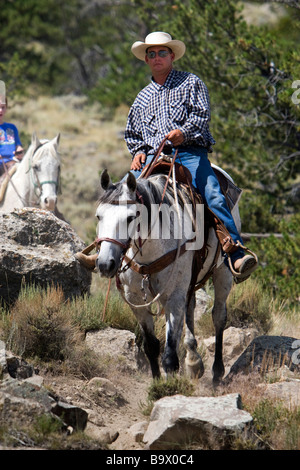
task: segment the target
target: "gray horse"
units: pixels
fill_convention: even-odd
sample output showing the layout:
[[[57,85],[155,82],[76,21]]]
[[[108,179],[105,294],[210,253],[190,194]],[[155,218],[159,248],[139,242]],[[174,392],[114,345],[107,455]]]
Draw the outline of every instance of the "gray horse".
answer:
[[[179,370],[178,349],[185,322],[184,344],[186,349],[185,368],[187,375],[192,378],[201,377],[204,371],[203,362],[197,350],[197,342],[194,335],[195,288],[212,276],[215,294],[212,316],[216,334],[215,358],[213,366],[213,382],[218,383],[224,374],[222,351],[223,332],[226,324],[226,301],[232,285],[232,275],[229,268],[225,265],[218,240],[212,227],[205,229],[203,204],[199,203],[193,204],[189,193],[182,190],[182,185],[166,184],[166,175],[156,175],[136,180],[131,173],[121,182],[113,185],[106,170],[101,174],[101,193],[96,213],[98,219],[97,236],[98,254],[96,262],[96,268],[102,276],[109,278],[116,276],[118,286],[125,300],[130,306],[137,319],[143,335],[145,352],[149,360],[153,377],[160,377],[159,355],[160,351],[159,340],[155,337],[153,304],[158,304],[164,312],[166,320],[166,333],[165,346],[162,358],[162,366],[165,374],[173,373]],[[240,226],[238,209],[236,205],[234,217],[238,228]],[[196,253],[203,256],[195,257]]]

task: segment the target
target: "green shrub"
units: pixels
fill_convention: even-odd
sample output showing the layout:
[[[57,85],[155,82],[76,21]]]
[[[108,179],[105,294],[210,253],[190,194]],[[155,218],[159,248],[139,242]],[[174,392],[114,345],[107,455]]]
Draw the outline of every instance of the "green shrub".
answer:
[[[272,306],[274,302],[271,296],[263,290],[261,284],[254,279],[250,278],[244,283],[234,285],[228,299],[227,305],[228,319],[227,323],[231,326],[237,327],[254,326],[263,333],[266,333],[269,329],[271,325],[272,313]]]
[[[299,292],[300,265],[299,261],[300,257],[300,214],[296,214],[288,220],[282,220],[279,227],[282,234],[282,238],[277,238],[272,235],[268,238],[259,240],[254,238],[249,245],[257,254],[259,258],[259,266],[253,276],[261,283],[264,289],[272,293],[277,299],[288,300],[291,306],[299,306],[300,290]]]
[[[65,301],[63,292],[60,288],[50,287],[43,289],[39,287],[27,286],[22,289],[16,302],[8,312],[2,312],[1,328],[3,333],[3,338],[8,348],[18,355],[47,363],[48,372],[65,373],[70,373],[79,377],[90,378],[101,373],[101,366],[95,354],[84,345],[84,332],[74,320],[73,313],[69,306],[69,302]]]
[[[257,404],[252,414],[255,426],[259,433],[262,439],[270,444],[271,448],[279,450],[298,450],[300,445],[300,407],[293,409],[288,409],[279,401],[275,402],[270,399],[264,399]]]
[[[71,315],[82,330],[86,331],[105,328],[105,327],[109,326],[120,329],[126,329],[130,331],[135,332],[137,322],[129,306],[124,302],[119,294],[114,287],[111,287],[107,298],[108,287],[105,282],[93,295],[87,295],[81,298],[77,298],[69,302],[68,307]]]
[[[9,339],[9,347],[18,354],[27,357],[34,357],[36,356],[45,361],[50,360],[64,360],[70,350],[74,349],[74,345],[80,341],[82,335],[79,329],[72,320],[66,313],[64,306],[64,296],[62,290],[52,287],[45,289],[38,287],[26,287],[22,289],[16,302],[11,309],[10,314],[10,329],[6,333]]]
[[[148,390],[147,404],[142,406],[144,415],[149,415],[151,412],[155,401],[156,401],[166,396],[172,396],[178,394],[187,396],[191,396],[194,392],[194,386],[187,378],[176,375],[172,375],[167,377],[167,379],[161,378],[153,380]]]

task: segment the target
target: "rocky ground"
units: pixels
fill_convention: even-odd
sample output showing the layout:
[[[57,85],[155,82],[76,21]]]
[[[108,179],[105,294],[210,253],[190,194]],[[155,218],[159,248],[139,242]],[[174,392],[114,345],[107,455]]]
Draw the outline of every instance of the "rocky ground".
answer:
[[[33,397],[45,391],[65,406],[70,406],[82,423],[86,416],[87,420],[83,425],[85,434],[91,441],[82,440],[81,444],[76,444],[74,448],[83,450],[94,449],[123,450],[141,450],[148,449],[142,439],[150,423],[150,416],[145,414],[147,404],[149,387],[152,380],[143,356],[137,348],[134,335],[126,330],[109,329],[87,333],[86,344],[104,361],[104,352],[109,359],[114,351],[114,359],[106,369],[105,377],[95,377],[90,380],[84,380],[64,375],[54,376],[43,369],[32,377],[26,378],[26,368],[31,366],[21,366],[15,378],[9,377],[4,373],[0,382],[0,406],[2,419],[0,429],[6,424],[14,442],[0,437],[0,450],[48,448],[45,443],[30,445],[30,439],[26,439],[19,433],[13,431],[27,415],[29,422],[42,404],[37,405]],[[233,378],[229,383],[218,390],[213,390],[212,383],[211,367],[213,359],[213,338],[206,338],[201,345],[205,350],[206,371],[201,380],[194,382],[195,390],[193,397],[214,397],[221,395],[236,393],[249,400],[249,395],[267,396],[284,400],[287,406],[300,406],[300,391],[299,368],[292,368],[290,360],[279,369],[277,364],[275,368],[276,382],[267,384],[254,372],[249,376],[244,376],[242,380]],[[251,345],[257,350],[257,355],[260,359],[257,364],[260,371],[265,367],[265,374],[269,373],[264,363],[263,352],[268,350],[273,358],[271,363],[275,366],[279,348],[285,348],[287,355],[295,354],[292,344],[295,338],[281,337],[256,337],[256,331],[228,327],[224,336],[224,357],[226,365],[226,376],[230,377],[230,371],[234,371],[235,378],[240,376],[235,374],[249,367],[252,358]],[[62,440],[61,448],[66,448],[69,437]],[[20,392],[25,383],[29,387],[26,392]],[[67,434],[72,432],[72,426],[69,425]],[[35,406],[29,410],[28,402]],[[7,362],[11,353],[6,352]],[[6,362],[2,355],[2,366]]]

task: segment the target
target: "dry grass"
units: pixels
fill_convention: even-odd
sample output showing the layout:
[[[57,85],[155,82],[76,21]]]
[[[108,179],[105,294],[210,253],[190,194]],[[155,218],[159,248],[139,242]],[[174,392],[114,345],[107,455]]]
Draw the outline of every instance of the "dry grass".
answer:
[[[40,96],[36,100],[32,99],[11,106],[9,113],[9,119],[16,124],[20,131],[30,137],[35,131],[39,138],[52,138],[59,133],[61,134],[59,149],[62,162],[61,174],[62,180],[62,194],[59,198],[58,207],[81,238],[87,243],[94,239],[96,226],[95,217],[96,202],[98,197],[99,176],[103,169],[107,168],[114,180],[120,180],[128,170],[130,166],[131,157],[127,149],[123,138],[128,109],[121,106],[114,115],[110,115],[98,105],[89,106],[84,97],[69,96],[54,98]],[[29,144],[29,140],[23,143],[25,147]]]
[[[9,312],[2,312],[2,318],[0,323],[1,335],[7,345],[8,349],[21,356],[43,364],[47,364],[47,369],[55,373],[67,373],[86,378],[92,377],[96,374],[102,372],[97,358],[86,346],[84,342],[84,332],[73,318],[73,313],[64,299],[63,293],[60,289],[52,287],[45,289],[28,286],[22,289],[18,299]]]
[[[45,291],[41,289],[24,288],[21,292],[18,299],[11,310],[11,328],[9,334],[9,346],[20,355],[27,357],[38,355],[42,360],[60,360],[65,358],[68,354],[80,340],[81,334],[80,330],[73,324],[69,316],[65,315],[64,309],[62,307],[64,303],[64,296],[61,290],[53,288],[49,288]]]
[[[266,390],[267,386],[263,373],[251,372],[251,380],[249,375],[240,374],[234,377],[230,384],[219,387],[216,394],[221,395],[231,393],[240,393],[244,409],[250,413],[253,418],[255,430],[251,435],[240,438],[235,442],[235,449],[255,449],[259,448],[275,450],[299,450],[300,446],[300,407],[295,405],[291,406],[279,399],[269,398],[264,394]]]

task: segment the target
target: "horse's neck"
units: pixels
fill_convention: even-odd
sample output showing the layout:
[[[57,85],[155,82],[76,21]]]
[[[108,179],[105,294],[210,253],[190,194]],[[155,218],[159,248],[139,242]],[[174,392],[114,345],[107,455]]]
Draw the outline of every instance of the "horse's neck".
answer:
[[[146,214],[143,215],[141,219],[141,224],[142,228],[140,232],[136,232],[134,241],[132,244],[132,250],[131,254],[135,256],[136,261],[143,263],[149,263],[157,259],[170,251],[175,249],[185,241],[182,228],[176,229],[170,219],[169,205],[174,209],[176,204],[171,201],[165,204],[166,210],[163,206],[159,208],[160,205],[153,201],[151,201],[146,205],[152,209],[145,208]],[[183,214],[181,208],[178,206],[175,212],[178,213],[182,224],[182,218]],[[149,209],[151,213],[150,217],[151,221],[149,223],[148,213]],[[149,225],[144,223],[148,218]],[[180,229],[181,235],[177,236]]]
[[[152,234],[150,230],[149,236],[146,238],[140,238],[139,233],[137,233],[135,238],[131,245],[131,247],[128,252],[128,256],[134,256],[134,258],[137,262],[147,264],[159,258],[168,252],[175,249],[185,241],[180,239],[175,239],[171,237],[161,238],[155,230]]]
[[[28,171],[29,165],[29,157],[27,152],[22,161],[18,164],[18,168],[14,174],[11,178],[11,180],[8,184],[5,197],[5,201],[4,205],[5,209],[21,208],[29,204],[30,192],[30,176]]]

